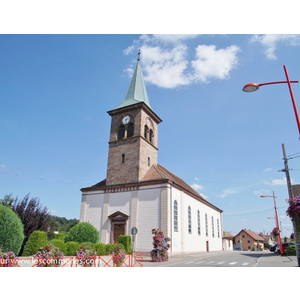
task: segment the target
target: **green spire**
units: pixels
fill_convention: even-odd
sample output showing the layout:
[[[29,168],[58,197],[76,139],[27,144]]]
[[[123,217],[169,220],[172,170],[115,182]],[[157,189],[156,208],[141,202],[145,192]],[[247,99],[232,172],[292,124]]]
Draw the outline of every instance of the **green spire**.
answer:
[[[139,58],[131,81],[125,100],[120,105],[113,109],[117,109],[132,105],[138,103],[143,102],[150,108],[151,108],[148,97],[144,81],[140,64],[139,60]]]

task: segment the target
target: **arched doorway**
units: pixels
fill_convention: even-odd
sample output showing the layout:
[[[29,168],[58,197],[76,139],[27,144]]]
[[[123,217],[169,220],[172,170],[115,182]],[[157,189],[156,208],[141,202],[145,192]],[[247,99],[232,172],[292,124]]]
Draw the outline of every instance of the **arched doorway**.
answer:
[[[129,216],[119,211],[118,211],[107,217],[111,220],[111,224],[110,243],[112,243],[113,244],[117,242],[120,235],[125,235],[127,232],[127,221],[129,218]]]

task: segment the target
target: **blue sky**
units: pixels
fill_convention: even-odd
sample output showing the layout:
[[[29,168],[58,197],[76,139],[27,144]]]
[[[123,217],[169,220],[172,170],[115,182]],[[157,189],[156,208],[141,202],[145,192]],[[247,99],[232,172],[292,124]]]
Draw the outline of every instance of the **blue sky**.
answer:
[[[300,80],[300,35],[257,35],[235,34],[165,35],[106,34],[87,35],[0,35],[0,115],[0,198],[10,193],[21,198],[27,194],[36,197],[56,215],[68,218],[79,218],[81,197],[80,188],[95,184],[106,177],[110,117],[106,112],[120,104],[125,98],[137,57],[138,50],[141,49],[141,64],[151,107],[163,121],[159,126],[158,143],[159,148],[158,159],[159,163],[183,179],[212,203],[223,210],[223,225],[225,230],[235,234],[243,228],[269,233],[274,228],[274,211],[272,198],[259,198],[263,194],[272,195],[273,190],[277,198],[278,212],[284,235],[290,236],[292,225],[286,213],[288,193],[284,173],[277,171],[283,168],[283,157],[281,143],[285,144],[287,155],[299,153],[299,135],[287,83],[265,86],[253,93],[244,93],[241,87],[250,82],[265,82],[285,80],[283,65],[287,66],[291,80]],[[288,160],[293,184],[300,184],[299,158]],[[297,105],[300,98],[300,85],[296,83],[292,85]]]

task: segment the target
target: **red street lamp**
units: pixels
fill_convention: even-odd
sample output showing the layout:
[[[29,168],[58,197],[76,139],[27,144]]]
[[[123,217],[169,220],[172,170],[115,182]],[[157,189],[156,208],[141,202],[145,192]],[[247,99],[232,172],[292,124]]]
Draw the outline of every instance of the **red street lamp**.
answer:
[[[286,83],[288,84],[291,97],[293,105],[295,115],[298,127],[299,134],[300,136],[300,121],[298,112],[292,89],[291,84],[292,83],[298,83],[298,81],[290,81],[289,78],[287,70],[285,64],[283,67],[284,69],[287,81],[280,81],[264,83],[250,83],[245,85],[242,90],[245,92],[252,92],[258,90],[260,86],[274,84]]]
[[[277,240],[280,246],[280,250],[281,256],[283,255],[283,251],[281,238],[279,224],[277,210],[275,196],[274,192],[273,190],[273,194],[272,196],[266,195],[259,196],[263,198],[268,197],[273,197],[274,201],[275,216],[275,220],[276,228],[278,229],[278,233]]]

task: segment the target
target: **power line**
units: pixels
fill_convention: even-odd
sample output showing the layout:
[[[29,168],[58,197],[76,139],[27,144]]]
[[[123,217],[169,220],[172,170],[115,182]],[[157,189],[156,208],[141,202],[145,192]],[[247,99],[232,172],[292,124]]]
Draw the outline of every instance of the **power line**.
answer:
[[[43,181],[57,182],[66,183],[88,183],[93,181],[79,181],[67,180],[51,179],[36,177],[28,176],[24,175],[14,174],[6,172],[0,171],[0,173],[7,175],[18,177],[29,179],[31,179]]]

